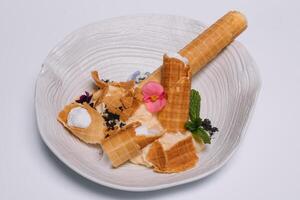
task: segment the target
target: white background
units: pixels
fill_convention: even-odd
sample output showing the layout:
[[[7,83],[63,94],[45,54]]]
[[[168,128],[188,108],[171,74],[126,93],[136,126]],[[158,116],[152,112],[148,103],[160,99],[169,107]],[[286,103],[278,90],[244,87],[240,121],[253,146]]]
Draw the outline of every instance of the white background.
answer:
[[[21,1],[9,0],[0,0],[0,135],[0,199],[90,199],[186,199],[273,199],[300,199],[300,95],[300,5],[298,0],[293,1],[265,0],[208,0],[204,1],[196,0],[192,1],[186,0],[153,0],[149,1],[129,0],[112,0],[108,1],[92,0],[26,0]],[[34,88],[41,64],[49,51],[67,34],[84,25],[103,19],[122,15],[146,13],[175,14],[197,19],[207,24],[211,23],[231,9],[236,9],[245,13],[249,22],[249,29],[238,38],[248,49],[256,61],[261,73],[263,84],[256,108],[245,139],[237,152],[227,165],[216,173],[200,181],[173,188],[160,191],[143,193],[133,193],[118,191],[95,184],[76,174],[59,161],[47,148],[42,142],[37,129],[34,112]]]

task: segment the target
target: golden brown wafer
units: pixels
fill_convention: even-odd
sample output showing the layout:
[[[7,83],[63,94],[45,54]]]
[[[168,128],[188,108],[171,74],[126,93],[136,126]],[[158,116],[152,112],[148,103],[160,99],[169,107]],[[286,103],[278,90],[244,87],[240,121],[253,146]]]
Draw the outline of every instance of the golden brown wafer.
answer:
[[[135,138],[135,128],[141,125],[140,124],[139,122],[134,122],[122,128],[113,134],[111,135],[102,142],[102,147],[104,151],[108,156],[113,166],[113,167],[117,167],[126,162],[130,159],[138,155],[141,149],[139,145],[136,143]]]
[[[143,136],[137,136],[136,135],[135,140],[139,145],[142,149],[143,148],[149,144],[153,142],[157,139],[163,135],[158,133],[157,135]]]
[[[162,86],[164,87],[167,97],[167,103],[165,107],[158,113],[158,118],[161,124],[167,131],[172,132],[177,132],[177,131],[181,132],[185,131],[185,124],[189,117],[189,107],[191,84],[191,80],[189,66],[186,65],[181,61],[175,58],[170,58],[165,55],[164,57],[162,70]]]
[[[142,100],[141,91],[138,87],[134,89],[134,84],[135,84],[133,80],[125,82],[111,82],[107,83],[99,79],[99,75],[97,71],[92,71],[91,75],[95,83],[100,89],[93,94],[93,101],[97,107],[102,101],[110,113],[111,112],[115,114],[120,115],[120,120],[125,121],[136,111],[140,104]]]
[[[179,51],[179,54],[187,58],[188,58],[192,73],[193,75],[209,62],[225,48],[229,44],[243,31],[247,28],[247,23],[245,17],[240,13],[235,11],[231,11],[225,15],[214,24],[207,29],[190,43],[183,48],[183,49]]]
[[[191,134],[184,138],[177,137],[180,135],[170,134],[169,136],[174,138],[178,138],[178,141],[169,147],[164,146],[163,142],[160,139],[152,143],[150,148],[146,157],[147,161],[154,165],[154,171],[164,173],[174,173],[184,171],[193,167],[197,163],[198,159],[195,148],[193,144],[193,140]]]
[[[86,143],[93,144],[100,144],[106,135],[104,133],[106,128],[104,124],[104,120],[100,114],[86,103],[82,104],[76,103],[72,103],[66,106],[65,106],[63,110],[59,113],[58,117],[58,121],[64,125],[70,132],[81,140]],[[91,123],[89,127],[85,128],[72,127],[67,124],[68,116],[69,112],[74,108],[77,108],[75,107],[80,107],[85,108],[88,112],[91,118]]]
[[[162,72],[161,77],[161,83],[164,88],[164,90],[168,92],[168,90],[172,88],[182,77],[189,77],[189,73],[190,69],[185,63],[175,58],[170,58],[166,55],[164,55],[163,58],[163,65],[161,69]]]

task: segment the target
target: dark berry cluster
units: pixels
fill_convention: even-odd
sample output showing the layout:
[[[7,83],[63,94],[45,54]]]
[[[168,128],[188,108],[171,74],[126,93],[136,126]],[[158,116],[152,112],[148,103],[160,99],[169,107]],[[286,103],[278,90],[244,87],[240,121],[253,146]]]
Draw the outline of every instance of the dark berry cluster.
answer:
[[[213,127],[211,124],[211,121],[210,120],[206,118],[207,119],[202,120],[201,125],[202,126],[204,130],[208,131],[211,137],[215,132],[218,132],[218,128],[217,127]]]

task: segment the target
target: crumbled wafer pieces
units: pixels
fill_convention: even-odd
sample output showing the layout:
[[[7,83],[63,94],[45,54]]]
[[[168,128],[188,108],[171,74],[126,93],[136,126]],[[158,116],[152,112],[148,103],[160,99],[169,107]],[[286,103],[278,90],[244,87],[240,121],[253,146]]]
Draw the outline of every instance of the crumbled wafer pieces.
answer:
[[[163,59],[162,74],[162,81],[161,81],[167,95],[167,103],[165,107],[159,112],[158,117],[159,121],[166,130],[170,132],[185,131],[185,124],[187,120],[188,122],[189,116],[189,107],[191,84],[191,76],[189,66],[182,61],[176,58],[170,58],[165,55]]]
[[[127,95],[125,96],[120,99],[122,104],[126,110],[127,107],[128,108],[130,108],[132,106],[134,98],[132,95]]]
[[[111,112],[120,116],[120,120],[125,121],[134,113],[142,101],[141,92],[140,88],[134,88],[134,84],[135,84],[133,80],[125,82],[107,82],[100,80],[97,70],[92,72],[92,77],[95,83],[103,92],[95,97],[95,101],[97,102],[97,107],[100,103],[104,103],[107,109]],[[99,98],[96,97],[99,96]]]
[[[106,87],[102,89],[99,89],[93,93],[92,99],[92,103],[93,103],[95,108],[96,108],[102,103],[104,98],[107,93],[108,89],[108,87]]]
[[[121,113],[120,114],[121,119],[124,121],[128,120],[134,113],[139,107],[140,106],[142,102],[141,95],[141,91],[139,88],[135,88],[134,90],[127,92],[127,94],[123,97],[121,99],[123,109]]]
[[[59,113],[58,117],[58,121],[63,124],[65,128],[67,128],[70,132],[81,140],[86,143],[93,144],[100,144],[103,139],[104,139],[105,135],[104,133],[105,129],[104,120],[100,114],[86,103],[82,104],[76,103],[72,103],[66,106],[65,106],[63,110]],[[72,109],[78,107],[80,107],[86,109],[89,114],[91,118],[91,122],[89,126],[86,128],[80,128],[68,125],[68,117],[69,113]]]
[[[106,88],[104,87],[108,87],[108,83],[107,83],[104,81],[100,80],[99,75],[97,71],[92,71],[91,74],[92,78],[97,86],[101,89]]]

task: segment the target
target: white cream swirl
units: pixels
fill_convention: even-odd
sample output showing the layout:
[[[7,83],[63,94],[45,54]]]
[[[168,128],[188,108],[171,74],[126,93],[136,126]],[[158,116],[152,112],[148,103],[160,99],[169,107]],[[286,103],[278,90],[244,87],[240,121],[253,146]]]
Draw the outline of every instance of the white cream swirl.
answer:
[[[70,113],[69,111],[67,122],[68,126],[71,126],[79,128],[85,128],[89,127],[89,126],[91,122],[91,117],[87,110],[84,108],[80,107],[76,107],[72,109],[71,109]]]

